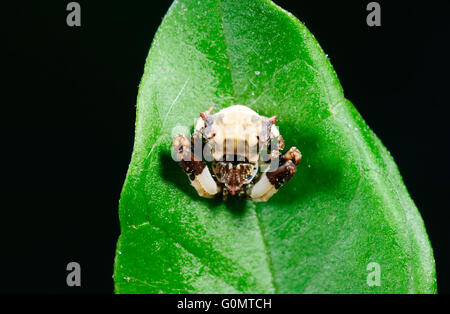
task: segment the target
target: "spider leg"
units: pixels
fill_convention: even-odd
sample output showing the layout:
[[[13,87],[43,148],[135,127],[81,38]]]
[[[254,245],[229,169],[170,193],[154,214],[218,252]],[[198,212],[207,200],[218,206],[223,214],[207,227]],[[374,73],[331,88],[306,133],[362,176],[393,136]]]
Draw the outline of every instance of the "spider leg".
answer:
[[[296,147],[292,147],[285,153],[281,157],[279,166],[276,170],[272,171],[267,171],[262,174],[260,178],[252,188],[249,193],[251,199],[258,202],[264,202],[270,199],[278,190],[281,186],[292,178],[296,172],[296,168],[299,163],[301,159],[301,153]]]
[[[185,171],[194,187],[201,197],[211,198],[221,190],[213,178],[206,164],[202,161],[197,159],[192,152],[191,143],[186,136],[179,134],[173,139],[173,146],[181,167]]]

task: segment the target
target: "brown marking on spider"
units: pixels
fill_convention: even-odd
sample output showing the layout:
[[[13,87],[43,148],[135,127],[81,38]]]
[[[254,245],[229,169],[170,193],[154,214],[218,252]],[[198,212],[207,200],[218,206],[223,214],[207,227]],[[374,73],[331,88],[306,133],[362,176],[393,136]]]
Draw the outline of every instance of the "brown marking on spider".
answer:
[[[202,113],[196,123],[194,133],[189,141],[184,135],[180,134],[174,138],[173,145],[178,161],[200,196],[209,198],[220,194],[225,200],[229,194],[249,198],[255,201],[267,201],[284,184],[292,178],[301,159],[301,152],[295,147],[290,148],[285,154],[279,153],[284,147],[284,141],[276,125],[277,117],[275,116],[269,118],[261,116],[249,108],[241,105],[236,105],[224,109],[215,114],[211,115],[213,107]],[[212,174],[204,160],[208,155],[210,159]]]

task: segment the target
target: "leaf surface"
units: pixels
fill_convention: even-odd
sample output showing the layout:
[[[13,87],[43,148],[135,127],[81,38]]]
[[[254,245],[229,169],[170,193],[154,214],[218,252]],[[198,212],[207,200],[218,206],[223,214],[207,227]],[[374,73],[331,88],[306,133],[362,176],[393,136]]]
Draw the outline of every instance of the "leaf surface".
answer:
[[[175,1],[169,10],[152,43],[138,95],[134,151],[120,200],[121,235],[118,241],[114,275],[116,293],[432,293],[436,291],[434,259],[422,220],[403,183],[396,166],[386,149],[365,123],[352,104],[345,99],[338,79],[329,61],[312,35],[297,19],[271,2],[262,0]],[[216,111],[235,104],[247,105],[263,116],[278,116],[278,125],[288,148],[296,145],[304,155],[296,174],[268,203],[257,203],[247,200],[222,201],[200,198],[179,166],[171,157],[172,138],[178,131],[189,133],[198,114],[214,104]],[[369,285],[370,262],[380,265],[380,285]]]

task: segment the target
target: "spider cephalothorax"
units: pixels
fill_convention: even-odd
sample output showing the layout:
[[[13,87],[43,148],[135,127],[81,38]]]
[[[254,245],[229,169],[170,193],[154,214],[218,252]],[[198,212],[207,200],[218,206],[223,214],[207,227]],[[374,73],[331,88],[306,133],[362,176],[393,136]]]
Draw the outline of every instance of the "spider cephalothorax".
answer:
[[[241,105],[236,105],[224,109],[211,116],[212,108],[201,114],[196,124],[194,133],[190,140],[181,133],[174,138],[174,149],[181,166],[188,175],[193,186],[194,186],[201,197],[212,197],[219,194],[226,198],[229,193],[250,198],[256,201],[266,201],[286,182],[295,174],[301,155],[298,149],[293,147],[283,154],[278,151],[284,149],[284,142],[275,124],[277,120],[276,116],[269,118],[261,116],[249,108]],[[212,174],[207,166],[206,162],[211,162]]]

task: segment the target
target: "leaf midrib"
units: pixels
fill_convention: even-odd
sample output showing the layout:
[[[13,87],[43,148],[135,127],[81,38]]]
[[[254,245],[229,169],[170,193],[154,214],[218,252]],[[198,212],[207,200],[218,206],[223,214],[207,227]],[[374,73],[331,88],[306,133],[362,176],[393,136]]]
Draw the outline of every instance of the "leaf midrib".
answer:
[[[275,276],[272,261],[267,242],[264,232],[260,215],[256,209],[256,206],[253,202],[249,201],[248,204],[250,204],[255,216],[260,237],[263,245],[265,256],[266,256],[267,270],[270,275],[271,289],[274,293],[279,293],[275,281]],[[221,26],[222,32],[225,48],[226,53],[226,57],[228,61],[228,68],[230,72],[230,78],[232,90],[233,102],[236,105],[236,94],[235,81],[233,78],[233,68],[231,60],[231,55],[229,49],[225,27],[225,22],[223,9],[221,0],[217,0],[218,4],[218,9],[221,20]]]

